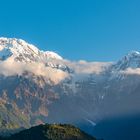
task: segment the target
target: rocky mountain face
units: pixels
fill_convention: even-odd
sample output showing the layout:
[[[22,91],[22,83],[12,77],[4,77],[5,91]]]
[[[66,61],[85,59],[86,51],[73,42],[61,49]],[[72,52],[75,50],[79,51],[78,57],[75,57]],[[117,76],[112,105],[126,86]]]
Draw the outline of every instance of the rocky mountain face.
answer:
[[[40,51],[38,48],[19,39],[0,38],[0,110],[0,127],[2,133],[13,130],[15,131],[20,128],[28,128],[32,126],[48,122],[49,123],[72,123],[89,132],[92,133],[95,125],[96,125],[101,121],[107,118],[132,114],[139,114],[140,110],[140,106],[139,102],[140,96],[139,92],[140,90],[140,53],[135,51],[131,52],[117,62],[113,63],[89,62],[84,61],[72,62],[64,59],[56,53]]]

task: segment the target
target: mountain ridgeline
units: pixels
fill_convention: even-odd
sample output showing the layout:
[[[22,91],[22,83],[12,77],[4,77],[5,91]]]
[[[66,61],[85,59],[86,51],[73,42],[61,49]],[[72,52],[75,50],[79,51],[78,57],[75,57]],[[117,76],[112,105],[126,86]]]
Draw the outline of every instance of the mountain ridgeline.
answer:
[[[62,123],[73,124],[93,135],[97,128],[99,133],[100,131],[101,122],[105,120],[115,120],[111,118],[121,118],[124,116],[132,116],[140,113],[140,102],[139,104],[140,96],[140,53],[136,51],[132,51],[118,61],[116,62],[91,62],[81,61],[73,62],[62,57],[54,52],[40,50],[36,47],[20,39],[10,38],[0,38],[0,134],[3,135],[10,133],[16,132],[20,129],[27,128],[38,125],[48,123]],[[111,140],[115,140],[116,133],[114,133],[114,139],[111,136]],[[133,118],[129,120],[133,123]],[[133,127],[129,127],[130,132]],[[104,132],[103,127],[101,127],[103,133]],[[111,129],[115,128],[115,124]],[[124,133],[124,138],[127,133]]]
[[[30,128],[30,129],[22,131],[9,137],[8,137],[3,138],[5,137],[2,138],[1,136],[0,140],[96,140],[95,138],[89,135],[77,128],[71,125],[51,124],[53,125],[49,124],[45,124],[47,125],[42,125]]]

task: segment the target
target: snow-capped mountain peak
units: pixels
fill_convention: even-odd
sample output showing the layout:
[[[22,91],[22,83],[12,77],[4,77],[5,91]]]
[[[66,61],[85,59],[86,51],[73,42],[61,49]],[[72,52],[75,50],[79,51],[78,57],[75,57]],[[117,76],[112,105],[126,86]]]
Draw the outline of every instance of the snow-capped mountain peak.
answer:
[[[115,70],[120,71],[128,69],[126,68],[131,68],[135,69],[136,68],[140,68],[140,52],[136,51],[132,51],[129,53],[121,59],[116,63],[113,65],[113,70]]]
[[[11,38],[2,38],[4,37],[0,38],[0,60],[1,62],[5,62],[5,60],[7,60],[9,65],[9,63],[18,62],[19,62],[24,65],[25,64],[36,63],[37,65],[40,64],[44,65],[45,67],[49,67],[58,70],[68,72],[68,73],[71,72],[70,68],[65,64],[62,57],[56,53],[51,51],[44,51],[40,50],[35,46],[31,44],[30,44],[25,41],[21,39]]]
[[[5,60],[9,58],[9,57],[13,57],[16,61],[25,62],[44,62],[51,59],[55,59],[59,60],[63,58],[57,54],[53,52],[48,51],[44,52],[45,51],[40,51],[37,47],[33,45],[28,43],[21,39],[11,38],[2,38],[4,37],[0,38],[0,58],[1,60]]]

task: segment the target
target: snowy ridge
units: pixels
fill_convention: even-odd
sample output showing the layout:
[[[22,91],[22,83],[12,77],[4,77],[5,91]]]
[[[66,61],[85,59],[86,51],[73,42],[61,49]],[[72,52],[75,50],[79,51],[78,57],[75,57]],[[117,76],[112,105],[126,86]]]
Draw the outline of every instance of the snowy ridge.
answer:
[[[139,74],[140,72],[139,73],[140,67],[140,52],[136,51],[132,51],[126,55],[120,59],[120,60],[115,63],[114,62],[111,66],[110,65],[106,71],[110,76],[111,74],[110,79],[110,80],[114,79],[118,78],[116,79],[121,79],[121,80],[125,78],[125,76],[126,78],[128,74]]]
[[[136,51],[132,51],[125,56],[112,66],[112,71],[119,71],[126,70],[128,68],[134,68],[132,69],[140,68],[140,52]]]
[[[47,51],[43,53],[48,57],[46,58],[57,59],[62,60],[63,58],[56,53],[55,52]]]
[[[37,47],[31,44],[29,44],[23,40],[22,39],[10,38],[2,38],[4,37],[0,38],[0,58],[1,60],[5,60],[12,56],[16,61],[25,62],[33,62],[31,61],[38,62],[44,62],[51,59],[55,59],[59,60],[63,59],[62,57],[57,54],[53,52],[48,51],[44,52],[45,51],[40,51]]]

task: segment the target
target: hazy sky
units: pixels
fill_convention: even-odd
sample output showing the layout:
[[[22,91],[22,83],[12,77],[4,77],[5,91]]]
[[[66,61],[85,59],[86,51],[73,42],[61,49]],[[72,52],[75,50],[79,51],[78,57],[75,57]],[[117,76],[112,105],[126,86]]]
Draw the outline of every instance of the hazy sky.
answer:
[[[0,0],[0,36],[21,38],[33,44],[37,45],[40,49],[47,50],[52,50],[57,52],[65,58],[73,60],[77,60],[81,59],[99,61],[113,61],[118,59],[125,54],[132,50],[136,50],[140,51],[140,0]]]

